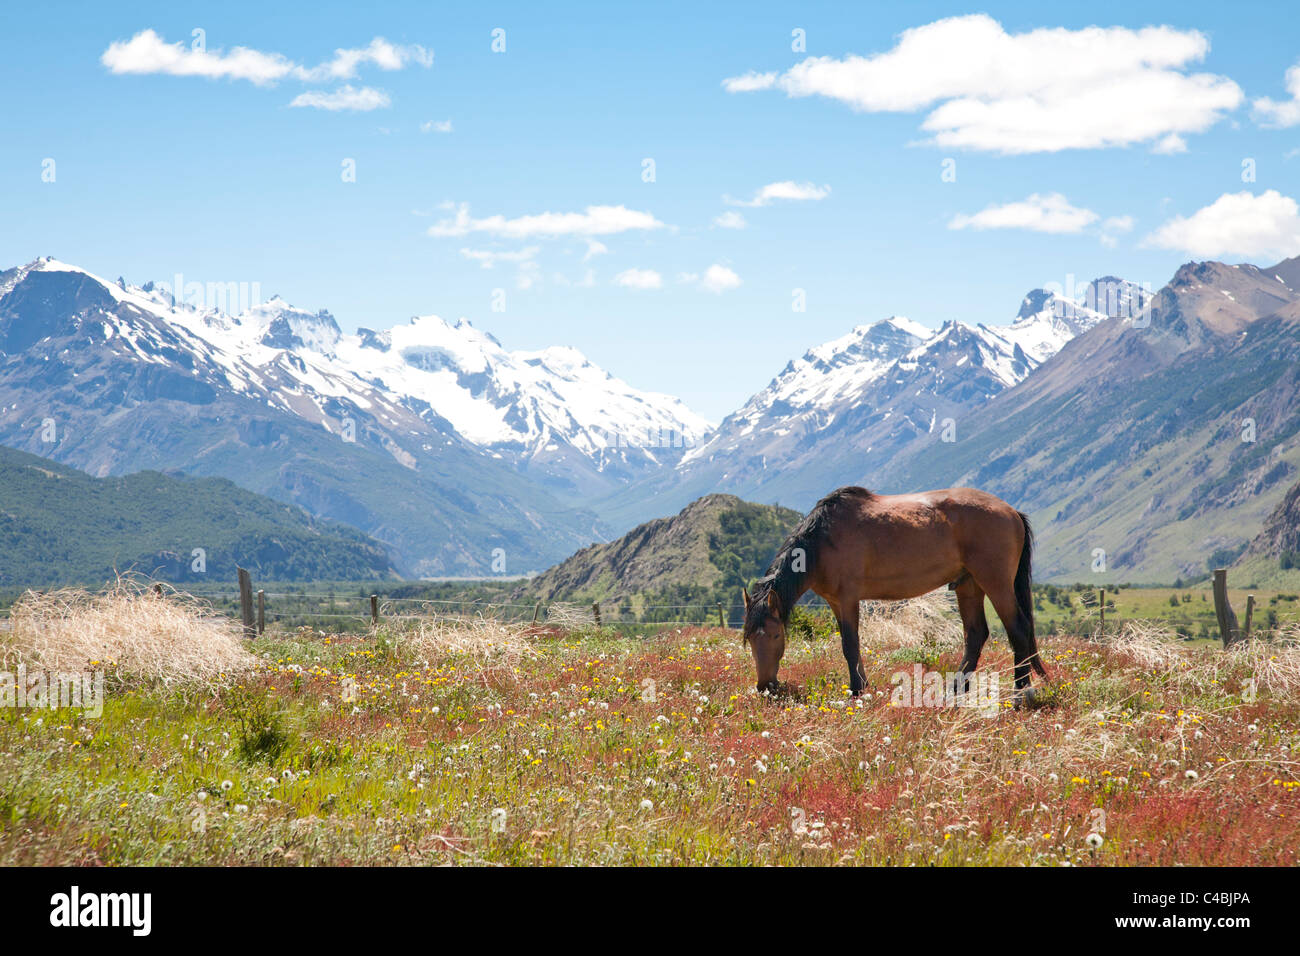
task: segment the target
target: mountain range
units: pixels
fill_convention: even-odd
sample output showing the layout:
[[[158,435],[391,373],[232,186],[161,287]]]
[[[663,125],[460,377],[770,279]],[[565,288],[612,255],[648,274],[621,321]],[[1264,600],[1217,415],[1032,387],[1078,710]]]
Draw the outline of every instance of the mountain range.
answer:
[[[860,483],[884,492],[972,483],[1001,494],[1032,515],[1040,532],[1040,576],[1063,579],[1167,580],[1203,574],[1207,563],[1245,548],[1292,480],[1300,458],[1297,380],[1300,259],[1269,268],[1188,263],[1158,292],[1109,275],[1070,293],[1034,289],[996,325],[948,321],[935,331],[898,316],[861,326],[794,359],[716,428],[671,396],[635,390],[567,346],[513,352],[471,323],[423,315],[394,328],[344,333],[329,312],[299,310],[278,297],[232,312],[179,300],[163,287],[108,281],[51,258],[0,273],[0,442],[104,476],[160,468],[221,477],[374,535],[406,576],[516,574],[544,568],[579,549],[718,492],[805,509],[832,487]]]
[[[789,364],[766,387],[723,421],[709,439],[687,452],[677,470],[646,480],[664,498],[659,514],[707,492],[726,491],[752,500],[783,501],[804,509],[832,487],[869,481],[875,463],[894,458],[919,442],[961,435],[964,415],[1022,381],[1072,339],[1105,320],[1105,313],[1040,288],[1026,295],[1010,324],[972,326],[951,319],[935,331],[899,316],[858,327],[845,336],[812,349]],[[1107,276],[1079,289],[1082,302],[1138,310],[1147,303],[1150,294],[1134,284]],[[614,499],[616,506],[634,500],[642,489],[637,487]]]
[[[708,426],[674,398],[637,392],[566,348],[511,353],[465,321],[451,324],[429,315],[393,329],[344,335],[330,313],[297,310],[277,297],[234,316],[183,302],[154,286],[111,282],[51,258],[0,273],[0,443],[53,458],[100,476],[168,468],[231,479],[251,490],[302,505],[315,514],[352,525],[386,542],[404,574],[518,573],[546,566],[602,534],[601,522],[581,502],[675,461]]]

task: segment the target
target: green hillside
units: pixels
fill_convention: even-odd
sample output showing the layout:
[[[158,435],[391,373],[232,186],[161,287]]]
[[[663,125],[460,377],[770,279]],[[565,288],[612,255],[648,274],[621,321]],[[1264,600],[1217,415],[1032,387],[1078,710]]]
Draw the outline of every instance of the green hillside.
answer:
[[[237,564],[251,570],[255,577],[283,580],[369,579],[393,576],[392,564],[381,544],[349,526],[316,520],[301,509],[242,489],[226,479],[185,477],[147,471],[116,478],[99,478],[21,451],[0,447],[0,585],[7,588],[75,583],[99,583],[119,572],[134,572],[174,582],[213,580],[233,581]],[[195,549],[202,549],[205,568],[195,569]]]
[[[595,602],[645,621],[689,620],[720,603],[729,608],[739,603],[739,589],[762,575],[784,538],[803,516],[798,512],[778,506],[750,503],[731,495],[713,494],[700,498],[674,516],[644,523],[615,541],[591,545],[523,585],[515,595],[527,600]]]

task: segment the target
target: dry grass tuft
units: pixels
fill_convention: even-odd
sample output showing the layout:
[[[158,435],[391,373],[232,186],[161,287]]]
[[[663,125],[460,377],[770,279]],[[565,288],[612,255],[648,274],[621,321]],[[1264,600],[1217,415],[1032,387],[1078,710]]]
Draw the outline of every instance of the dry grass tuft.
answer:
[[[596,627],[594,612],[590,606],[557,602],[548,605],[545,614],[546,625],[560,628],[564,630],[587,630]]]
[[[1204,691],[1226,678],[1254,680],[1256,689],[1266,690],[1280,697],[1300,696],[1300,626],[1291,625],[1269,635],[1269,639],[1253,639],[1236,643],[1224,650],[1217,647],[1188,649],[1172,630],[1158,621],[1126,621],[1119,633],[1105,641],[1110,647],[1124,655],[1140,669],[1155,673],[1167,673],[1179,689]]]
[[[1126,621],[1117,635],[1107,639],[1107,643],[1115,650],[1128,656],[1145,670],[1164,670],[1186,662],[1189,656],[1174,632],[1158,621]]]
[[[1253,678],[1258,689],[1263,689],[1281,697],[1294,697],[1300,694],[1300,626],[1293,626],[1276,633],[1274,640],[1264,641],[1253,639],[1231,645],[1226,653],[1240,662],[1249,678]]]
[[[245,649],[238,624],[215,614],[205,602],[174,590],[159,596],[146,583],[124,577],[98,594],[75,587],[41,593],[29,591],[14,604],[10,614],[11,630],[0,638],[0,659],[6,667],[24,666],[51,672],[72,672],[103,668],[108,685],[119,687],[144,686],[193,690],[218,687],[255,666],[256,658]]]
[[[482,617],[446,616],[408,619],[385,633],[384,638],[392,641],[402,654],[427,662],[432,662],[455,656],[469,658],[481,667],[500,666],[513,667],[522,661],[537,657],[533,634],[529,626]]]
[[[885,645],[903,647],[934,645],[942,648],[963,646],[963,629],[956,611],[955,597],[949,592],[940,590],[910,600],[894,602],[868,601],[861,604],[859,630],[860,640],[869,645]]]

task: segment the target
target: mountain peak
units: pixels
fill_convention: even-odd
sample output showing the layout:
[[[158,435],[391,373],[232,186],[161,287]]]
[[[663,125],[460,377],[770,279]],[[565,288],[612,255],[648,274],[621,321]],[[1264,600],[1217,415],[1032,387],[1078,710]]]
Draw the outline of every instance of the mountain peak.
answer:
[[[1251,264],[1231,265],[1212,260],[1183,264],[1158,296],[1154,306],[1154,317],[1160,326],[1192,342],[1199,341],[1203,333],[1196,331],[1196,325],[1218,335],[1236,335],[1256,321],[1271,315],[1300,299],[1300,295],[1275,270],[1262,270]]]

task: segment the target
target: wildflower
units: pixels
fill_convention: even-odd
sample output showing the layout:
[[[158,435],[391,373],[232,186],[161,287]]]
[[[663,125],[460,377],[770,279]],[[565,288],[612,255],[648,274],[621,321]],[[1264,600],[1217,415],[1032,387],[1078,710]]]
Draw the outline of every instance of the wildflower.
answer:
[[[1095,832],[1091,832],[1085,837],[1085,842],[1091,849],[1098,849],[1103,845],[1104,839],[1100,833]]]
[[[642,812],[650,812],[654,810],[654,805],[652,801],[648,799],[644,799],[640,802],[639,807]]]

